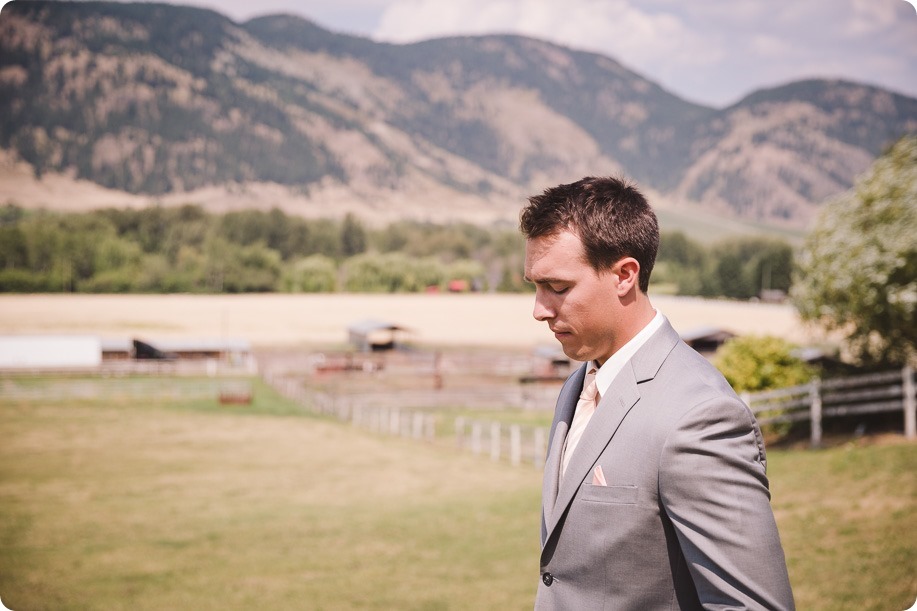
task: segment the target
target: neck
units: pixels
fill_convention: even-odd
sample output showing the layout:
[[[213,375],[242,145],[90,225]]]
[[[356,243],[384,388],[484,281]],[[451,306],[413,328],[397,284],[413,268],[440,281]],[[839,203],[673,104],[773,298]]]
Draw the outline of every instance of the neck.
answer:
[[[637,291],[635,296],[627,311],[627,315],[622,322],[622,325],[614,346],[613,354],[618,351],[650,323],[655,316],[656,312],[649,300],[648,296],[641,292]],[[603,365],[606,359],[595,359],[596,364],[600,367]]]

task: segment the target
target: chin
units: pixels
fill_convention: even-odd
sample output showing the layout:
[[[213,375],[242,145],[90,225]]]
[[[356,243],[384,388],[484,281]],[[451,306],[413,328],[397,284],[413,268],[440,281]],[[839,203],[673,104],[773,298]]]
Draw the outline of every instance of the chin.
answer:
[[[574,350],[563,347],[563,351],[566,356],[571,359],[575,361],[584,362],[590,359],[582,354]]]

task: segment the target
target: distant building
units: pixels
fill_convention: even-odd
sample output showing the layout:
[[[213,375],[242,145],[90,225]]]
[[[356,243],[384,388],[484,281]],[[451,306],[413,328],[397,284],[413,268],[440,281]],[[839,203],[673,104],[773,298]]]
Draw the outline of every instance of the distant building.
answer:
[[[144,340],[125,338],[101,338],[97,336],[37,335],[0,336],[0,369],[60,370],[65,369],[91,369],[111,371],[146,371],[147,361],[162,361],[183,371],[205,370],[210,372],[223,365],[235,370],[255,371],[256,367],[252,349],[248,341],[239,339],[204,339]]]
[[[710,326],[702,326],[687,331],[680,334],[683,341],[702,355],[709,356],[713,354],[728,340],[737,336],[735,333],[718,327]]]
[[[837,349],[829,349],[811,346],[797,348],[791,351],[791,355],[803,361],[809,365],[816,367],[821,377],[828,378],[842,376],[850,376],[862,372],[857,366],[845,362],[840,359]]]
[[[61,369],[98,367],[102,361],[102,348],[100,338],[94,336],[70,335],[23,335],[19,336],[0,336],[0,369]]]
[[[407,328],[396,324],[372,319],[368,319],[354,323],[348,327],[348,340],[358,351],[367,352],[394,350],[401,345],[398,341],[398,334],[408,332]]]
[[[548,383],[561,382],[569,376],[575,363],[563,353],[562,348],[558,345],[545,345],[536,347],[532,354],[533,361],[532,374],[523,376],[519,379],[523,384],[534,383]]]
[[[233,338],[227,339],[147,339],[107,338],[101,340],[103,359],[109,361],[134,359],[147,360],[168,360],[172,359],[193,360],[217,360],[241,363],[251,358],[252,350],[250,343],[246,340]]]

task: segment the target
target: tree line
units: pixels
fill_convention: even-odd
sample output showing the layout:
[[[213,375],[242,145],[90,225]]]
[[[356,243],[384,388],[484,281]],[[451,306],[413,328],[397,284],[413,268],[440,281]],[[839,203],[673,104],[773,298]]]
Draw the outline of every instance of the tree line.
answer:
[[[107,209],[78,213],[29,210],[9,204],[0,209],[0,292],[172,293],[313,292],[413,292],[448,288],[453,280],[471,290],[514,292],[532,290],[522,278],[524,243],[516,228],[400,221],[381,227],[370,227],[351,214],[339,220],[300,218],[275,209],[266,212],[254,210],[212,214],[195,205],[133,209]],[[736,238],[706,246],[677,232],[663,232],[653,285],[674,294],[745,299],[757,296],[762,288],[789,291],[793,261],[792,247],[776,239]]]

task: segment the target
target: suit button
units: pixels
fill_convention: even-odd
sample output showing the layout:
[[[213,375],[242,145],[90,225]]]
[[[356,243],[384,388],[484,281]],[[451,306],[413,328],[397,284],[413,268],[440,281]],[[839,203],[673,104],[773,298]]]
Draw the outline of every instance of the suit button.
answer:
[[[553,575],[549,572],[545,572],[542,576],[543,583],[547,586],[549,587],[553,584],[554,579]]]

